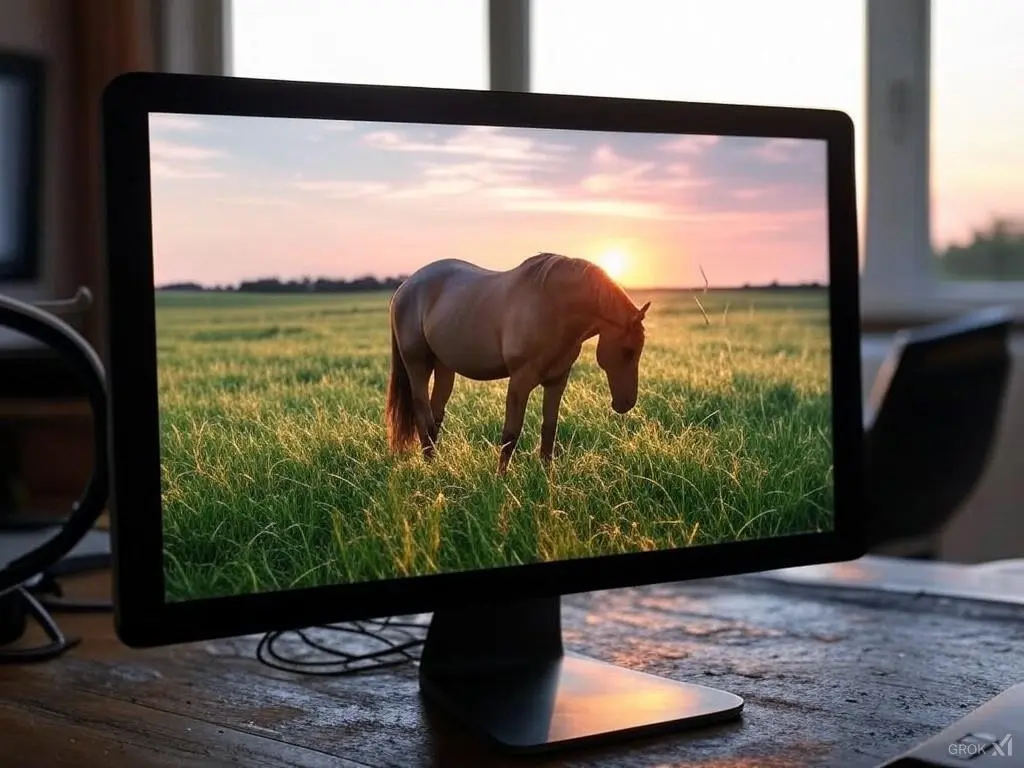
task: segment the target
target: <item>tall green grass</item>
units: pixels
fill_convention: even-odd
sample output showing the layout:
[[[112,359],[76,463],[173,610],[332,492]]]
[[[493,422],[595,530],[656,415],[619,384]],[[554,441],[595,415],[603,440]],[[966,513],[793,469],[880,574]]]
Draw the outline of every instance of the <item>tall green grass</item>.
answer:
[[[157,305],[167,598],[176,600],[715,543],[828,529],[832,505],[827,303],[824,292],[741,292],[703,295],[709,325],[690,294],[666,292],[633,298],[651,301],[638,404],[627,416],[616,416],[591,341],[574,369],[563,401],[558,437],[562,453],[547,473],[538,458],[541,391],[532,397],[523,436],[507,477],[495,473],[504,405],[504,382],[482,383],[457,378],[435,461],[388,454],[382,412],[389,362],[387,295],[269,296],[229,294],[158,294]]]

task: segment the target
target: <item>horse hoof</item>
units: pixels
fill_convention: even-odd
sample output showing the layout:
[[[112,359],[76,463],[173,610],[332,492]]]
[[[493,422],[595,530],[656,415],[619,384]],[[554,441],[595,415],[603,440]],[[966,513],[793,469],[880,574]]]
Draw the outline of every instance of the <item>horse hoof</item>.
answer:
[[[545,466],[549,466],[563,455],[563,450],[560,446],[556,445],[549,451],[541,451],[539,455],[542,462]]]

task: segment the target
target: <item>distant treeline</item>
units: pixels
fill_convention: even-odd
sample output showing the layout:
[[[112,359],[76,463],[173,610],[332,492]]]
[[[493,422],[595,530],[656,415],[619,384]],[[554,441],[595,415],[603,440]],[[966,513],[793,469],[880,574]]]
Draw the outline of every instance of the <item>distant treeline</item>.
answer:
[[[236,285],[223,285],[207,286],[194,282],[187,282],[168,284],[157,288],[161,291],[196,292],[289,294],[307,293],[326,294],[395,291],[407,276],[381,278],[365,277],[352,280],[340,280],[323,278],[285,281],[275,278],[269,278],[242,282]],[[775,282],[765,285],[746,284],[730,288],[717,288],[709,290],[759,290],[821,290],[826,286],[816,282],[789,284]],[[703,288],[694,287],[689,289],[684,288],[675,290],[690,290],[699,291]]]
[[[950,280],[965,280],[1024,281],[1024,219],[1001,218],[997,217],[985,227],[974,232],[970,241],[962,245],[953,245],[936,254],[941,272]]]
[[[407,276],[389,277],[381,279],[370,276],[350,280],[322,278],[284,281],[277,278],[266,278],[242,282],[236,285],[223,285],[207,286],[194,282],[175,283],[157,287],[162,291],[201,292],[273,293],[280,294],[303,293],[344,293],[394,291],[405,280]]]

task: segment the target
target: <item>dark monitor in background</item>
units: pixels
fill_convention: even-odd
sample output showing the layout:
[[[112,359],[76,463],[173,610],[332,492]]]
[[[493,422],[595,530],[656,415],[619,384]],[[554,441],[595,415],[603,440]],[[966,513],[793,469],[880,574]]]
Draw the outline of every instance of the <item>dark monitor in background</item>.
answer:
[[[37,280],[41,271],[41,180],[43,165],[43,102],[44,74],[42,62],[35,58],[18,54],[0,52],[0,292],[10,285],[18,285]]]
[[[511,749],[530,750],[708,722],[738,715],[743,701],[730,693],[636,673],[563,651],[559,597],[564,594],[850,559],[862,554],[862,435],[852,126],[835,112],[537,95],[132,74],[113,82],[104,98],[117,631],[130,646],[148,646],[379,616],[433,612],[419,671],[423,692],[466,725]]]

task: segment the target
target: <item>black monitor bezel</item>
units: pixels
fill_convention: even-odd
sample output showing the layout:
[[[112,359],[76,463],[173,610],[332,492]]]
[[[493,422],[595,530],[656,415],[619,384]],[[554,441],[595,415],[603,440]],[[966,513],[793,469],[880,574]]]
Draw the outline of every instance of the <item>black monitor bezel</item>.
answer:
[[[20,116],[24,142],[22,153],[25,179],[14,199],[25,206],[21,221],[23,228],[15,248],[14,257],[0,263],[0,281],[7,283],[24,283],[38,280],[42,274],[43,242],[42,231],[44,174],[45,110],[46,65],[42,58],[31,54],[7,52],[0,54],[0,78],[9,78],[19,81],[27,90],[24,114]]]
[[[113,80],[103,95],[108,293],[109,414],[116,627],[121,641],[138,648],[387,615],[427,612],[448,607],[551,596],[854,559],[864,554],[863,495],[863,443],[858,285],[859,277],[852,121],[839,111],[688,103],[555,95],[273,81],[133,72]],[[204,114],[551,128],[588,130],[819,139],[827,141],[833,403],[833,416],[835,531],[646,553],[608,556],[380,581],[167,603],[164,588],[148,123],[149,113]]]

